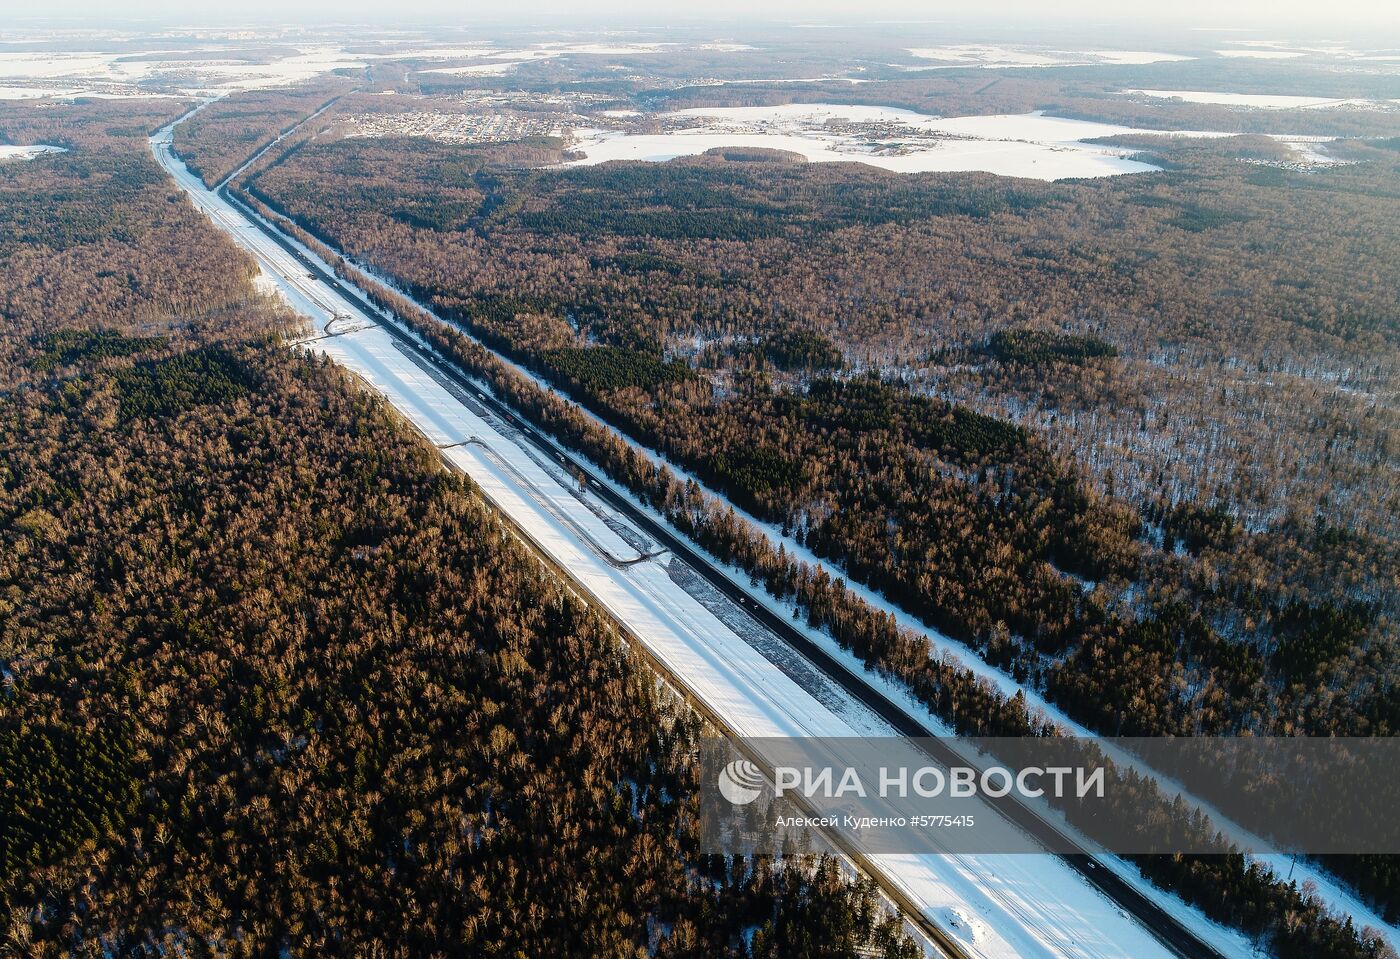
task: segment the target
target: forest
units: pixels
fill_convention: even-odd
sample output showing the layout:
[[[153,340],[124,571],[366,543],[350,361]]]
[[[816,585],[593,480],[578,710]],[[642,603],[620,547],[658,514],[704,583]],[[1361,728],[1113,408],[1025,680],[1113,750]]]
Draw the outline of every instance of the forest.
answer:
[[[1149,141],[1169,171],[1103,181],[1042,184],[970,174],[901,177],[859,167],[721,157],[550,172],[492,160],[499,148],[389,139],[318,142],[297,150],[255,179],[252,194],[361,263],[388,276],[475,337],[532,369],[750,512],[1047,695],[1089,726],[1112,735],[1231,733],[1393,735],[1400,724],[1396,676],[1397,531],[1394,289],[1397,157],[1374,143],[1347,146],[1359,163],[1304,175],[1257,164],[1253,138]],[[1400,903],[1388,860],[1335,863],[1391,915]],[[799,336],[832,345],[837,354],[812,365],[771,362],[753,343]],[[920,686],[917,646],[878,661]],[[408,215],[438,197],[456,213],[428,225]],[[597,351],[610,376],[580,375],[579,352]],[[645,375],[685,360],[692,375]]]
[[[918,193],[916,179],[863,170],[727,164],[715,158],[548,173],[485,166],[475,175],[437,178],[436,166],[478,149],[346,139],[305,147],[255,180],[256,194],[562,387],[603,416],[935,626],[1045,689],[1089,724],[1110,733],[1393,732],[1397,555],[1395,409],[1383,399],[1395,375],[1392,272],[1399,243],[1383,190],[1397,163],[1379,158],[1291,189],[1252,185],[1252,166],[1230,161],[1220,145],[1180,147],[1181,162],[1195,162],[1188,201],[1248,209],[1205,233],[1161,227],[1187,203],[1181,174],[1086,185],[1010,183],[1031,200],[995,204],[882,197]],[[1280,667],[1287,607],[1363,611],[1359,636],[1303,678]],[[829,343],[842,355],[792,370],[753,350],[755,338],[800,336]],[[450,225],[423,227],[395,215],[434,193],[468,211]],[[935,178],[929,194],[981,196],[999,180],[974,174]],[[1247,254],[1262,244],[1292,246],[1277,261]],[[734,224],[750,214],[774,221],[750,235]],[[1303,216],[1319,225],[1303,237],[1287,225]],[[919,271],[915,251],[926,250],[939,269]],[[869,183],[881,202],[848,199]],[[1347,202],[1356,213],[1343,224],[1331,209]],[[794,255],[800,238],[826,255]],[[657,374],[686,360],[692,375]],[[1337,240],[1325,257],[1318,233]],[[1189,260],[1196,281],[1178,282]],[[707,209],[732,211],[710,224]]]
[[[1060,734],[1042,714],[1029,709],[1022,693],[1008,698],[948,653],[933,656],[926,638],[866,604],[841,581],[778,548],[752,524],[736,516],[733,507],[702,491],[582,412],[578,406],[527,377],[452,324],[429,314],[399,293],[369,283],[370,298],[414,330],[437,355],[483,381],[518,410],[572,447],[580,450],[720,560],[737,565],[779,599],[792,601],[811,626],[824,629],[869,667],[907,682],[913,695],[959,734],[985,736],[1040,736]],[[1218,921],[1241,929],[1254,941],[1287,959],[1388,957],[1388,947],[1368,928],[1357,930],[1348,919],[1337,919],[1306,889],[1282,880],[1233,851],[1214,855],[1132,857],[1145,878],[1190,902]],[[1393,856],[1333,857],[1328,864],[1383,903],[1394,883]],[[1211,827],[1157,792],[1133,787],[1145,827],[1158,822],[1197,832]],[[348,278],[364,278],[326,246],[289,221],[281,224]],[[1214,845],[1209,835],[1195,846]]]
[[[234,97],[224,97],[206,106],[176,129],[174,144],[190,170],[211,187],[222,182],[266,144],[292,129],[306,117],[328,104],[354,86],[350,79],[332,76],[314,82],[286,89],[251,90]]]
[[[912,956],[917,952],[866,881],[850,882],[832,859],[730,860],[695,855],[692,757],[705,727],[620,641],[610,625],[566,590],[380,401],[330,365],[283,347],[294,319],[253,287],[254,264],[200,217],[147,154],[145,138],[181,108],[161,101],[85,101],[56,110],[0,103],[0,128],[35,143],[62,137],[70,153],[0,167],[0,208],[43,213],[0,243],[0,776],[0,953],[21,956],[203,955]]]
[[[1278,144],[1250,136],[1207,142],[1136,139],[1165,173],[1048,185],[972,174],[907,177],[739,150],[673,163],[556,171],[560,142],[449,147],[425,140],[296,140],[253,171],[251,191],[784,533],[1104,732],[1393,735],[1400,725],[1396,678],[1395,223],[1399,154],[1380,140],[1337,148],[1353,164],[1305,174],[1283,167]],[[0,612],[0,747],[6,775],[63,814],[34,820],[21,808],[0,864],[41,877],[4,897],[15,941],[40,954],[119,940],[122,947],[414,953],[477,943],[486,951],[781,955],[906,949],[865,888],[843,886],[828,863],[697,863],[685,857],[685,755],[697,729],[610,637],[505,539],[470,494],[336,373],[273,349],[285,319],[249,293],[250,268],[183,210],[141,148],[145,133],[172,117],[147,106],[79,104],[62,113],[5,105],[0,132],[16,142],[62,142],[75,152],[0,170],[0,203],[21,229],[0,241],[4,270],[0,403],[23,402],[10,419],[4,534],[15,548]],[[453,330],[380,291],[431,343],[601,463],[714,553],[737,563],[964,733],[1052,733],[1019,696],[1008,700],[709,496],[644,458]],[[1142,873],[1287,957],[1379,955],[1371,938],[1239,856],[1145,858]],[[942,113],[1041,106],[1052,89],[1061,113],[1267,132],[1298,117],[1108,98],[1068,82],[954,73],[843,93]],[[535,795],[557,784],[522,777],[544,755],[568,774],[556,794],[589,814],[584,837],[623,837],[618,858],[596,872],[577,834],[557,837],[572,899],[531,869],[540,824],[496,794],[469,790],[455,770]],[[334,93],[270,95],[259,113],[233,97],[181,146],[214,182]],[[1329,862],[1393,919],[1400,899],[1392,858],[1360,857]],[[1386,114],[1332,110],[1309,120],[1345,134],[1386,132]],[[710,102],[715,93],[683,86],[652,98],[664,107]],[[540,918],[562,908],[588,916],[566,941]],[[609,731],[602,743],[570,721],[566,701]],[[607,770],[605,788],[572,763],[577,751]],[[466,883],[488,906],[469,916],[459,906]],[[471,599],[461,609],[422,601],[449,591]],[[151,613],[154,582],[181,602]],[[792,94],[753,86],[742,95],[766,103]],[[30,429],[47,438],[45,459],[23,447]],[[612,696],[572,695],[581,675]],[[291,848],[314,851],[273,877]],[[465,725],[467,745],[439,734]],[[637,885],[611,889],[620,867]]]

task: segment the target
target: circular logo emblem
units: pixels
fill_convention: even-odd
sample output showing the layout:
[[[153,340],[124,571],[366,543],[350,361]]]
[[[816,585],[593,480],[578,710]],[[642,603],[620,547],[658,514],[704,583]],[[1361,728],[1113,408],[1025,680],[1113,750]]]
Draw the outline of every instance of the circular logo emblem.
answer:
[[[764,779],[758,767],[750,761],[741,759],[728,763],[720,772],[718,778],[718,787],[722,796],[734,805],[744,805],[752,802],[759,797],[763,789]]]

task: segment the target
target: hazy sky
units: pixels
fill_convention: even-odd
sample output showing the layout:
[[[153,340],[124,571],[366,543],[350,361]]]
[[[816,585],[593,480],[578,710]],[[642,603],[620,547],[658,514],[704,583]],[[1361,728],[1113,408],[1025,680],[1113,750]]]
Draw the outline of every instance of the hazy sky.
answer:
[[[1372,25],[1388,29],[1400,28],[1400,4],[1393,0],[995,0],[974,3],[969,0],[573,0],[288,0],[238,0],[225,4],[191,2],[187,0],[49,0],[40,4],[6,2],[0,20],[36,18],[153,19],[184,22],[265,19],[288,21],[438,20],[459,23],[537,18],[542,29],[558,18],[575,22],[590,16],[612,23],[654,24],[664,20],[734,19],[867,21],[892,18],[1021,21],[1025,18],[1122,22],[1156,17],[1197,25],[1232,25],[1264,29],[1281,21],[1306,21]]]

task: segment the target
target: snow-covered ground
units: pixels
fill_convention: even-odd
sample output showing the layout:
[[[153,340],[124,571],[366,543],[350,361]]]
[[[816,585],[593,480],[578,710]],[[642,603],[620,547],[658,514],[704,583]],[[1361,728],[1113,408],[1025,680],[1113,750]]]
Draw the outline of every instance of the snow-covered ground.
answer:
[[[421,72],[463,76],[480,75],[499,75],[511,72],[523,64],[572,55],[605,56],[654,55],[681,48],[680,44],[668,43],[595,44],[583,43],[546,43],[518,49],[481,48],[462,53],[461,57],[480,57],[486,62],[430,68]],[[716,50],[736,50],[752,48],[728,44],[699,44],[695,49]]]
[[[1004,698],[1022,692],[1028,708],[1045,716],[1065,734],[1088,737],[1096,735],[1033,689],[1020,685],[1012,676],[986,662],[960,642],[916,618],[870,588],[845,577],[845,571],[824,560],[776,526],[733,506],[737,516],[761,530],[774,546],[781,544],[793,560],[824,570],[834,579],[839,579],[869,606],[892,616],[900,628],[910,630],[928,641],[932,658],[945,657],[961,664]],[[1268,866],[1278,877],[1291,877],[1300,887],[1304,886],[1335,915],[1350,917],[1357,929],[1370,928],[1384,934],[1392,944],[1400,943],[1400,928],[1388,923],[1346,887],[1310,863],[1281,855],[1250,855],[1251,859]],[[1162,891],[1141,877],[1136,869],[1116,857],[1106,856],[1100,860],[1227,956],[1257,958],[1254,948],[1240,932],[1220,926],[1172,894]],[[952,730],[917,701],[904,684],[865,671],[862,662],[823,632],[807,628],[806,636],[858,674],[863,671],[868,681],[909,714],[920,719],[932,735],[952,736]],[[629,445],[670,469],[680,480],[694,483],[710,495],[723,499],[700,479],[680,465],[624,436]],[[758,589],[751,595],[783,616],[792,616],[793,606]],[[735,566],[717,567],[739,586],[749,583],[749,575]],[[624,488],[599,475],[600,479],[644,509],[651,509]],[[1111,756],[1122,766],[1141,765],[1133,756],[1118,751]],[[1250,847],[1262,845],[1259,840],[1235,831]],[[553,388],[520,367],[516,368],[546,389]],[[1144,768],[1143,773],[1160,779],[1165,788],[1174,784]],[[1211,807],[1202,804],[1203,811],[1211,816]],[[606,424],[594,417],[595,422],[606,428]]]
[[[785,104],[774,106],[705,106],[657,115],[674,128],[664,133],[627,133],[622,130],[574,129],[574,149],[583,156],[565,165],[592,165],[613,160],[663,161],[700,154],[719,147],[752,147],[798,154],[813,162],[860,162],[896,173],[977,171],[1051,181],[1080,176],[1110,176],[1159,169],[1134,158],[1134,149],[1087,142],[1113,136],[1224,137],[1233,134],[1200,130],[1154,130],[1045,115],[1042,111],[1006,115],[939,118],[889,106],[842,104]],[[1267,135],[1293,149],[1297,164],[1318,167],[1338,162],[1316,148],[1334,138],[1283,133]]]
[[[1320,109],[1346,107],[1393,108],[1396,101],[1290,95],[1232,93],[1228,92],[1186,90],[1124,89],[1123,94],[1165,99],[1177,99],[1188,102],[1266,109]]]
[[[127,45],[119,51],[0,51],[0,99],[61,98],[84,96],[217,95],[234,91],[287,86],[338,70],[358,70],[378,61],[397,59],[444,61],[476,59],[479,63],[428,68],[428,72],[467,75],[503,74],[532,61],[568,56],[617,56],[658,55],[682,48],[724,53],[754,49],[746,45],[722,41],[686,44],[670,43],[547,42],[506,49],[487,42],[451,45],[424,43],[268,43],[266,62],[255,62],[234,51],[235,43],[194,45],[172,50],[153,40],[144,58]]]
[[[174,94],[140,91],[132,87],[110,84],[74,87],[48,83],[35,83],[28,86],[0,86],[0,100],[18,100],[41,99],[71,100],[79,98],[100,99],[170,99]]]
[[[719,79],[696,81],[696,85],[756,85],[818,83],[825,82],[857,84],[862,84],[874,82],[867,78],[831,75],[810,77],[784,77],[762,78]]]
[[[81,88],[71,87],[51,87],[36,85],[30,86],[0,86],[0,100],[11,100],[40,99],[48,97],[59,97],[70,96],[81,92]]]
[[[466,65],[432,68],[420,71],[424,73],[432,73],[461,76],[480,75],[502,75],[512,71],[523,63],[532,62],[522,58],[521,60],[494,60]]]
[[[678,585],[669,553],[624,566],[618,563],[638,558],[638,532],[620,533],[620,521],[597,499],[580,492],[546,456],[522,443],[512,430],[401,351],[379,325],[386,319],[359,300],[347,299],[308,276],[299,263],[199,181],[169,152],[169,128],[151,139],[156,155],[200,209],[255,255],[269,280],[320,330],[346,331],[308,343],[357,373],[437,445],[448,446],[443,455],[472,478],[482,490],[525,534],[646,645],[651,654],[738,734],[749,736],[878,734],[883,722],[847,697],[811,687],[761,653],[762,640],[733,625],[745,617],[737,607],[725,614]],[[1163,957],[1169,954],[1157,941],[1053,856],[879,856],[873,863],[884,883],[897,888],[976,957]]]
[[[796,103],[775,106],[694,108],[656,116],[673,127],[665,133],[643,134],[592,128],[576,128],[574,149],[584,156],[565,165],[591,165],[616,160],[664,161],[726,147],[764,148],[798,153],[811,162],[858,162],[901,173],[976,171],[1046,180],[1104,176],[1159,170],[1133,157],[1137,150],[1088,142],[1101,138],[1128,135],[1213,138],[1233,135],[1214,131],[1165,131],[1049,116],[1040,111],[1026,114],[938,118],[903,109],[882,106]],[[1335,138],[1271,133],[1270,137],[1294,149],[1298,164],[1316,166],[1337,163],[1316,147]],[[1181,91],[1121,91],[1165,95]],[[1335,105],[1335,101],[1308,105]]]
[[[1279,59],[1290,59],[1305,56],[1305,52],[1299,51],[1256,49],[1233,49],[1231,50],[1218,50],[1214,52],[1219,56],[1230,58]]]
[[[1215,51],[1222,56],[1236,56],[1272,59],[1291,59],[1304,56],[1337,61],[1354,67],[1377,61],[1384,62],[1400,59],[1400,49],[1390,48],[1361,48],[1342,41],[1324,41],[1309,43],[1300,43],[1281,40],[1252,38],[1254,39],[1227,39],[1222,41],[1222,45],[1237,49]]]
[[[1131,158],[1132,150],[1085,143],[1090,139],[1145,131],[1114,125],[1031,114],[938,118],[902,109],[864,105],[788,104],[769,107],[698,108],[660,115],[678,128],[660,134],[637,134],[597,129],[579,130],[575,148],[585,156],[572,164],[591,165],[614,160],[662,161],[724,147],[764,148],[799,153],[811,162],[858,162],[899,173],[976,171],[1046,180],[1103,176],[1155,170],[1154,166]]]
[[[167,92],[197,94],[280,86],[302,81],[341,68],[358,68],[367,65],[367,58],[346,54],[338,44],[305,45],[288,54],[269,53],[268,62],[253,62],[238,58],[218,59],[217,48],[190,49],[188,59],[181,59],[179,51],[149,51],[159,55],[150,59],[134,58],[129,49],[118,52],[0,52],[0,78],[7,81],[12,98],[19,98],[19,91],[32,90],[42,96],[151,95],[150,85],[159,85]],[[52,91],[48,88],[55,81],[63,81],[62,88]]]
[[[914,57],[938,61],[953,67],[985,67],[989,68],[1074,66],[1087,65],[1137,65],[1192,60],[1191,56],[1161,52],[1112,50],[1071,51],[985,44],[956,44],[930,47],[909,48],[908,52]],[[930,69],[930,67],[917,67],[911,69]]]
[[[1321,147],[1327,143],[1333,142],[1333,138],[1277,135],[1270,137],[1289,147],[1293,152],[1292,162],[1309,167],[1321,167],[1345,165],[1347,162],[1325,152]]]
[[[66,152],[66,148],[52,145],[0,145],[0,161],[11,159],[27,160],[45,154]]]

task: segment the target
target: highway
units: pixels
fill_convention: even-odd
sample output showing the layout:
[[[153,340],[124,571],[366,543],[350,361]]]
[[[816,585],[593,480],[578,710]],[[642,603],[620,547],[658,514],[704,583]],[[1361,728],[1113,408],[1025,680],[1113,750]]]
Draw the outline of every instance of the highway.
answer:
[[[594,465],[566,450],[491,395],[488,390],[436,356],[369,302],[361,290],[344,282],[224,189],[209,192],[170,152],[171,126],[151,139],[155,155],[201,210],[254,254],[298,311],[321,320],[320,340],[310,343],[360,373],[436,444],[447,461],[467,473],[505,514],[596,601],[648,646],[648,653],[740,735],[870,735],[886,731],[916,738],[930,735],[924,723],[716,568],[713,560],[606,482]],[[957,941],[954,954],[988,956],[1179,956],[1210,959],[1223,955],[1162,908],[1085,853],[1056,859],[1069,882],[1081,881],[1111,902],[1112,908],[1069,933],[1026,913],[1029,902],[993,904],[987,921],[1024,922],[1033,928],[1025,942],[1006,931],[979,944]],[[754,657],[754,647],[678,588],[666,570],[678,560],[767,633],[776,637],[860,709],[837,715],[819,711],[812,692],[792,680],[792,671]],[[932,915],[943,907],[926,896],[927,889],[889,862],[869,865],[902,906],[923,911],[936,941],[946,932]],[[998,802],[998,811],[1032,837],[1061,848],[1074,844],[1059,828],[1010,798]],[[623,535],[595,509],[580,509],[587,497],[569,487],[568,472],[591,477],[588,493],[650,542]],[[1073,892],[1028,871],[1026,883],[1044,897]],[[996,896],[976,887],[975,879],[938,880],[969,898]],[[945,765],[967,761],[943,743],[934,743],[932,759]],[[1085,942],[1090,924],[1105,924],[1095,945]]]

